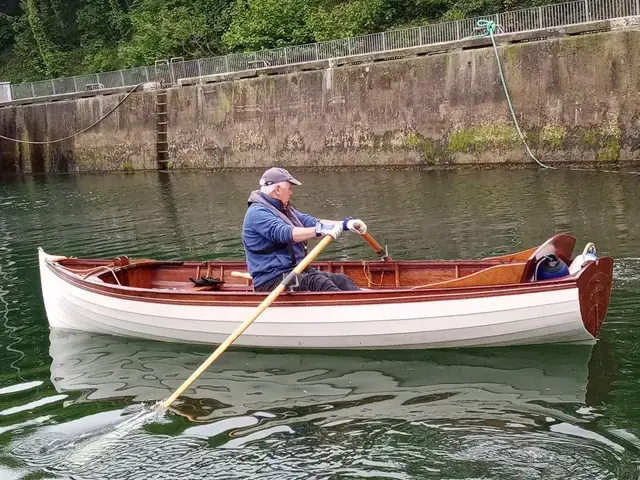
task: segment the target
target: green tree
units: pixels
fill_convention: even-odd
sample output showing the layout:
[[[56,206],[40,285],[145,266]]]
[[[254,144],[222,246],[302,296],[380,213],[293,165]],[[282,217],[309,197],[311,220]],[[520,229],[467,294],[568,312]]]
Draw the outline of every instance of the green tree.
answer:
[[[314,0],[236,0],[231,15],[231,23],[228,30],[223,36],[223,41],[230,50],[257,50],[311,42],[315,39],[307,19],[314,12],[316,7]]]
[[[4,50],[8,50],[13,45],[14,39],[12,24],[20,14],[19,0],[0,0],[0,53]]]
[[[84,56],[81,70],[85,72],[99,72],[118,69],[121,65],[121,61],[118,56],[119,45],[131,35],[131,24],[129,15],[124,6],[113,0],[92,0],[86,2],[78,12],[77,17],[77,25],[80,36],[81,48]]]
[[[352,1],[331,6],[321,6],[309,16],[309,23],[316,41],[323,41],[354,36],[377,31],[383,17],[384,0],[352,0]]]
[[[204,12],[180,5],[175,2],[166,3],[148,0],[131,12],[130,17],[132,31],[130,40],[120,45],[119,52],[122,66],[130,67],[153,64],[155,60],[179,56],[187,58],[195,58],[215,55],[217,48],[220,44],[220,40],[208,27],[208,19]]]
[[[195,11],[202,12],[206,20],[207,29],[209,33],[208,44],[205,46],[211,55],[219,55],[225,53],[227,49],[222,39],[224,33],[228,30],[230,25],[233,6],[233,0],[194,0],[190,3]]]
[[[47,35],[43,18],[37,0],[24,0],[22,7],[26,15],[28,30],[23,31],[24,36],[18,36],[18,40],[22,40],[18,45],[18,49],[35,44],[37,54],[43,69],[42,73],[48,76],[52,76],[57,74],[59,70],[59,58],[56,54],[53,42]]]

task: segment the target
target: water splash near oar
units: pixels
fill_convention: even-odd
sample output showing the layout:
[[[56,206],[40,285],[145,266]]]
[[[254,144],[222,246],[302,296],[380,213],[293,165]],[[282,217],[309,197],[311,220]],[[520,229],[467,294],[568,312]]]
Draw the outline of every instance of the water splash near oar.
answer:
[[[86,428],[88,417],[83,417],[82,422],[74,421],[49,427],[28,438],[12,447],[12,454],[17,458],[27,460],[29,464],[38,463],[43,465],[60,464],[87,465],[101,455],[107,451],[116,449],[129,436],[139,431],[145,425],[158,420],[164,415],[164,410],[160,409],[154,404],[142,404],[133,406],[121,411],[105,412],[93,416],[90,429]],[[127,417],[122,421],[123,414]]]
[[[80,463],[85,464],[102,454],[108,449],[114,447],[123,441],[124,438],[140,429],[146,424],[156,421],[164,414],[164,410],[156,408],[153,406],[143,406],[143,408],[124,421],[105,431],[100,431],[84,439],[80,448],[75,449],[68,459],[74,463]]]

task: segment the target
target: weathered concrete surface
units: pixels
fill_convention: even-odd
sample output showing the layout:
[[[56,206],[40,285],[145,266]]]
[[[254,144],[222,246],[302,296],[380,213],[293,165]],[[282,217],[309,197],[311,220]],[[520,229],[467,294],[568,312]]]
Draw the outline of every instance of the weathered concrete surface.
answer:
[[[500,163],[531,163],[511,121],[492,48],[484,46],[440,54],[246,79],[169,90],[171,157],[176,168],[258,167],[274,164],[311,167],[354,166],[448,166]],[[640,163],[640,29],[629,28],[621,30],[499,46],[508,87],[521,126],[536,156],[545,163],[604,164],[609,166]]]
[[[168,91],[168,136],[172,168],[258,168],[274,164],[314,168],[347,167],[415,167],[448,168],[497,164],[533,165],[513,126],[499,77],[495,56],[488,39],[473,39],[451,44],[419,48],[312,64],[307,71],[263,69],[229,77],[210,79],[213,83],[173,88]],[[640,164],[640,28],[637,21],[605,22],[610,31],[588,33],[589,29],[604,29],[604,23],[539,32],[529,32],[500,37],[499,51],[511,97],[522,129],[536,156],[546,164],[604,165],[609,168]],[[0,172],[16,172],[156,169],[154,92],[135,92],[111,117],[75,139],[45,147],[19,147],[0,140]],[[123,98],[123,94],[55,103],[0,108],[0,134],[32,140],[52,139],[73,133],[93,123]],[[546,33],[547,39],[535,40]]]
[[[41,173],[65,173],[82,171],[131,170],[156,169],[155,140],[155,92],[136,92],[108,117],[86,132],[64,141],[45,144],[14,143],[0,138],[0,174]],[[38,104],[9,106],[0,109],[0,133],[4,136],[30,142],[50,142],[72,135],[97,122],[123,99],[125,93],[120,94]]]

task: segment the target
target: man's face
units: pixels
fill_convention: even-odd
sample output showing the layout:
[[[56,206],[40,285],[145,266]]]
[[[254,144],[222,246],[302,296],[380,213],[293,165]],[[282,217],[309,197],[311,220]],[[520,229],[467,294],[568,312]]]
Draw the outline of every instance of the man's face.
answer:
[[[276,186],[275,191],[277,200],[278,199],[286,206],[289,202],[292,195],[292,184],[288,182],[284,182]]]

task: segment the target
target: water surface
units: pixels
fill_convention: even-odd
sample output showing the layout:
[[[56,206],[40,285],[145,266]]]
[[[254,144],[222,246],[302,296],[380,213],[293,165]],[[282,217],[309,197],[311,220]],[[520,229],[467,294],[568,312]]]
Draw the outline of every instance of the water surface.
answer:
[[[48,253],[82,257],[150,257],[160,259],[241,259],[242,249],[239,234],[248,194],[255,187],[259,173],[209,174],[199,173],[57,176],[16,179],[0,183],[0,465],[0,478],[104,478],[108,479],[213,478],[333,479],[338,478],[580,478],[589,479],[638,478],[640,455],[640,334],[635,324],[640,320],[640,201],[637,177],[593,172],[490,172],[389,172],[317,173],[293,172],[303,183],[293,198],[299,209],[323,218],[361,217],[371,233],[396,258],[476,258],[529,248],[562,231],[578,237],[577,250],[590,241],[616,260],[612,303],[598,343],[593,346],[550,346],[411,352],[269,352],[232,349],[223,355],[162,418],[123,432],[115,427],[142,405],[166,398],[209,354],[212,348],[49,330],[41,298],[36,249],[42,246]],[[373,259],[371,249],[355,235],[346,235],[322,252],[325,259]]]

